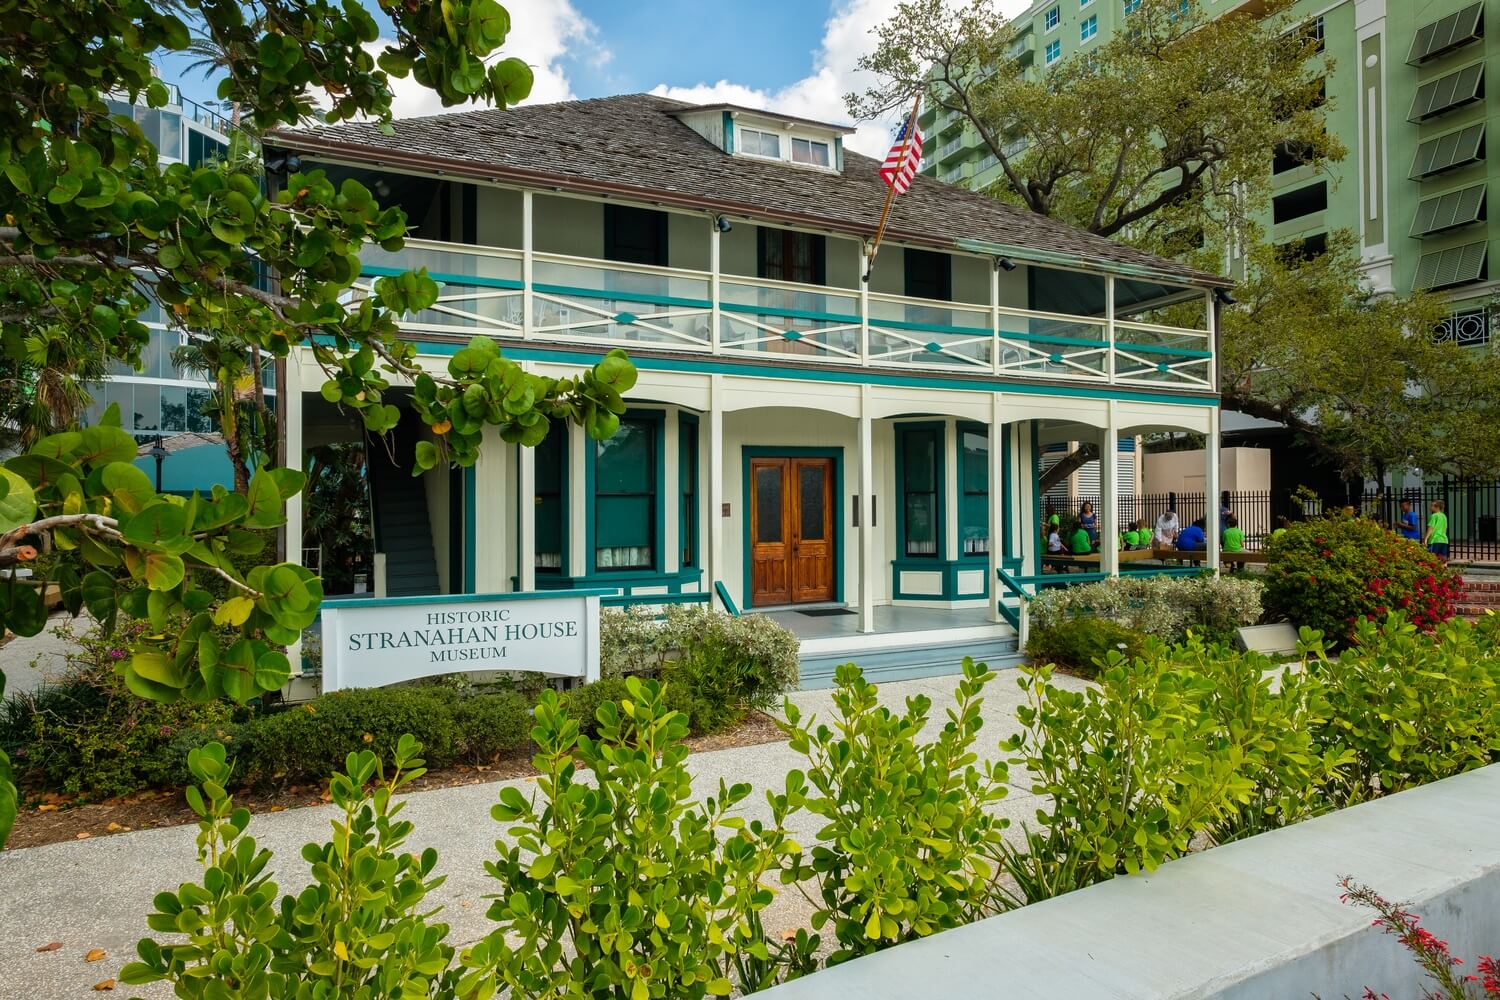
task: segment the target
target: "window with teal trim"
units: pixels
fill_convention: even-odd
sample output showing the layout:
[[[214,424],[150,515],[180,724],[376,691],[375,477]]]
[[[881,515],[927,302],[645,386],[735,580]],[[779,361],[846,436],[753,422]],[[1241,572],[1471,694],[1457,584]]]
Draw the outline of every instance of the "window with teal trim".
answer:
[[[1060,21],[1060,8],[1055,6],[1045,12],[1044,18],[1046,30],[1051,30],[1057,27]]]
[[[1080,37],[1082,42],[1086,42],[1093,38],[1097,34],[1098,28],[1098,20],[1097,15],[1093,15],[1081,23],[1080,30]]]
[[[612,438],[596,442],[595,493],[595,568],[599,570],[652,570],[656,568],[655,550],[657,441],[656,421],[625,418]]]
[[[565,485],[566,447],[566,427],[560,424],[553,427],[535,450],[534,458],[535,490],[535,568],[538,573],[562,573],[564,560],[563,543],[567,513],[567,503]]]
[[[698,475],[698,422],[683,417],[679,426],[679,473],[681,496],[679,537],[681,546],[681,566],[695,568],[698,564],[697,536],[698,518],[697,483]]]
[[[989,514],[990,487],[989,482],[989,441],[986,427],[976,426],[960,426],[960,476],[959,523],[962,557],[988,556],[990,547]]]
[[[1142,3],[1142,0],[1124,0],[1124,14],[1130,14],[1138,10]]]
[[[940,458],[943,440],[941,428],[911,428],[901,430],[901,462],[902,524],[905,556],[909,558],[936,558],[939,553],[939,519],[941,515],[940,488]]]
[[[1045,56],[1045,61],[1048,66],[1060,58],[1060,51],[1061,47],[1060,40],[1054,40],[1046,45]]]

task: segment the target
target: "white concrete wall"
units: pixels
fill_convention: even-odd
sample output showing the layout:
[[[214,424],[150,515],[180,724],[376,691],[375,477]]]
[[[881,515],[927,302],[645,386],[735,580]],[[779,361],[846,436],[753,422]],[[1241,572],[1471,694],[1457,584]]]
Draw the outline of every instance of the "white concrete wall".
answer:
[[[538,194],[533,196],[533,236],[534,248],[537,252],[595,258],[603,258],[603,203],[573,198]]]
[[[1206,474],[1206,457],[1202,450],[1140,453],[1142,493],[1152,495],[1174,492],[1203,493]],[[1271,487],[1271,453],[1268,449],[1246,448],[1225,448],[1220,451],[1220,489],[1232,491],[1269,491]]]
[[[1466,961],[1459,973],[1472,972],[1479,955],[1495,953],[1500,931],[1500,764],[1167,863],[1151,875],[1123,877],[850,962],[760,994],[768,1000],[869,1000],[1039,998],[1050,1000],[1160,1000],[1165,997],[1234,1000],[1359,997],[1367,986],[1393,997],[1416,997],[1426,983],[1422,971],[1395,939],[1373,926],[1371,911],[1341,903],[1339,877],[1349,874],[1393,900],[1408,902],[1427,928]]]
[[[518,249],[522,248],[522,196],[520,191],[484,186],[478,186],[476,200],[476,238],[481,245]]]

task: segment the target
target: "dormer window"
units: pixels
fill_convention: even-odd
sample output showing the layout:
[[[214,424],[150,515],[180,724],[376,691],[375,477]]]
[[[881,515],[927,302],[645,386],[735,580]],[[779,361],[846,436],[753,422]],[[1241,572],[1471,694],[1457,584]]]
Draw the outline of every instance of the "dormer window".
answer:
[[[748,155],[759,156],[776,159],[781,159],[780,136],[776,133],[746,128],[742,128],[737,131],[740,142],[740,151]]]
[[[791,145],[792,158],[793,162],[813,165],[826,168],[831,166],[829,145],[825,142],[820,142],[807,139],[793,138]]]

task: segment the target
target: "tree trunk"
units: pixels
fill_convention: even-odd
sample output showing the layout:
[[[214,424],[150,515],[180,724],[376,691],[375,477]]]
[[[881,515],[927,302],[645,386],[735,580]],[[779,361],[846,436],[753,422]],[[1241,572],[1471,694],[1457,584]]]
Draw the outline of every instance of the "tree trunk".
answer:
[[[1089,462],[1099,457],[1099,447],[1092,444],[1084,444],[1060,461],[1042,472],[1038,484],[1038,493],[1044,495],[1054,486]]]
[[[232,465],[236,492],[247,495],[249,487],[249,472],[240,436],[234,380],[229,368],[221,365],[217,373],[218,387],[221,399],[220,414],[220,431],[225,440],[227,453]]]

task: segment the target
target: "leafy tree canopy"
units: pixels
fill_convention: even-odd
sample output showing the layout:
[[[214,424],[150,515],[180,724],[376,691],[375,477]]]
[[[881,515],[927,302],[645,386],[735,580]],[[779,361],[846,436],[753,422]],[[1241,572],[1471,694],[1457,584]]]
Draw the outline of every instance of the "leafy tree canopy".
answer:
[[[527,96],[533,75],[525,63],[498,55],[510,29],[509,15],[495,0],[378,1],[396,36],[381,41],[374,18],[360,2],[317,0],[12,0],[0,8],[0,382],[53,356],[62,340],[75,355],[136,362],[149,334],[139,317],[150,304],[199,337],[268,359],[285,359],[297,345],[311,345],[327,375],[323,397],[360,413],[369,432],[385,432],[398,420],[387,390],[397,381],[414,383],[415,405],[440,442],[418,456],[422,467],[475,461],[486,426],[510,443],[538,444],[554,419],[578,420],[596,437],[612,433],[636,373],[621,353],[570,379],[528,375],[482,338],[456,353],[445,372],[423,373],[397,327],[401,315],[431,305],[438,288],[424,270],[381,278],[370,297],[350,295],[364,244],[400,248],[407,220],[353,180],[335,184],[320,172],[294,173],[268,195],[255,158],[237,149],[220,163],[162,166],[151,138],[129,117],[111,114],[106,98],[161,107],[170,91],[153,73],[153,58],[186,50],[195,36],[213,41],[223,72],[217,96],[239,108],[253,132],[297,124],[309,118],[390,120],[393,79],[413,79],[451,105],[480,100],[503,106]],[[137,445],[119,426],[101,426],[47,436],[0,470],[0,569],[24,562],[50,570],[71,609],[85,607],[107,624],[122,611],[153,623],[121,670],[132,689],[153,698],[228,696],[242,701],[283,685],[289,672],[282,646],[295,640],[318,607],[322,587],[307,571],[287,564],[262,567],[241,578],[229,556],[257,545],[263,530],[281,525],[283,503],[303,486],[300,471],[260,469],[237,491],[187,499],[159,496],[132,463]],[[38,590],[13,580],[0,585],[0,625],[34,634],[46,621]],[[232,596],[218,604],[198,582],[208,576],[229,582]],[[0,760],[0,815],[9,802]]]

